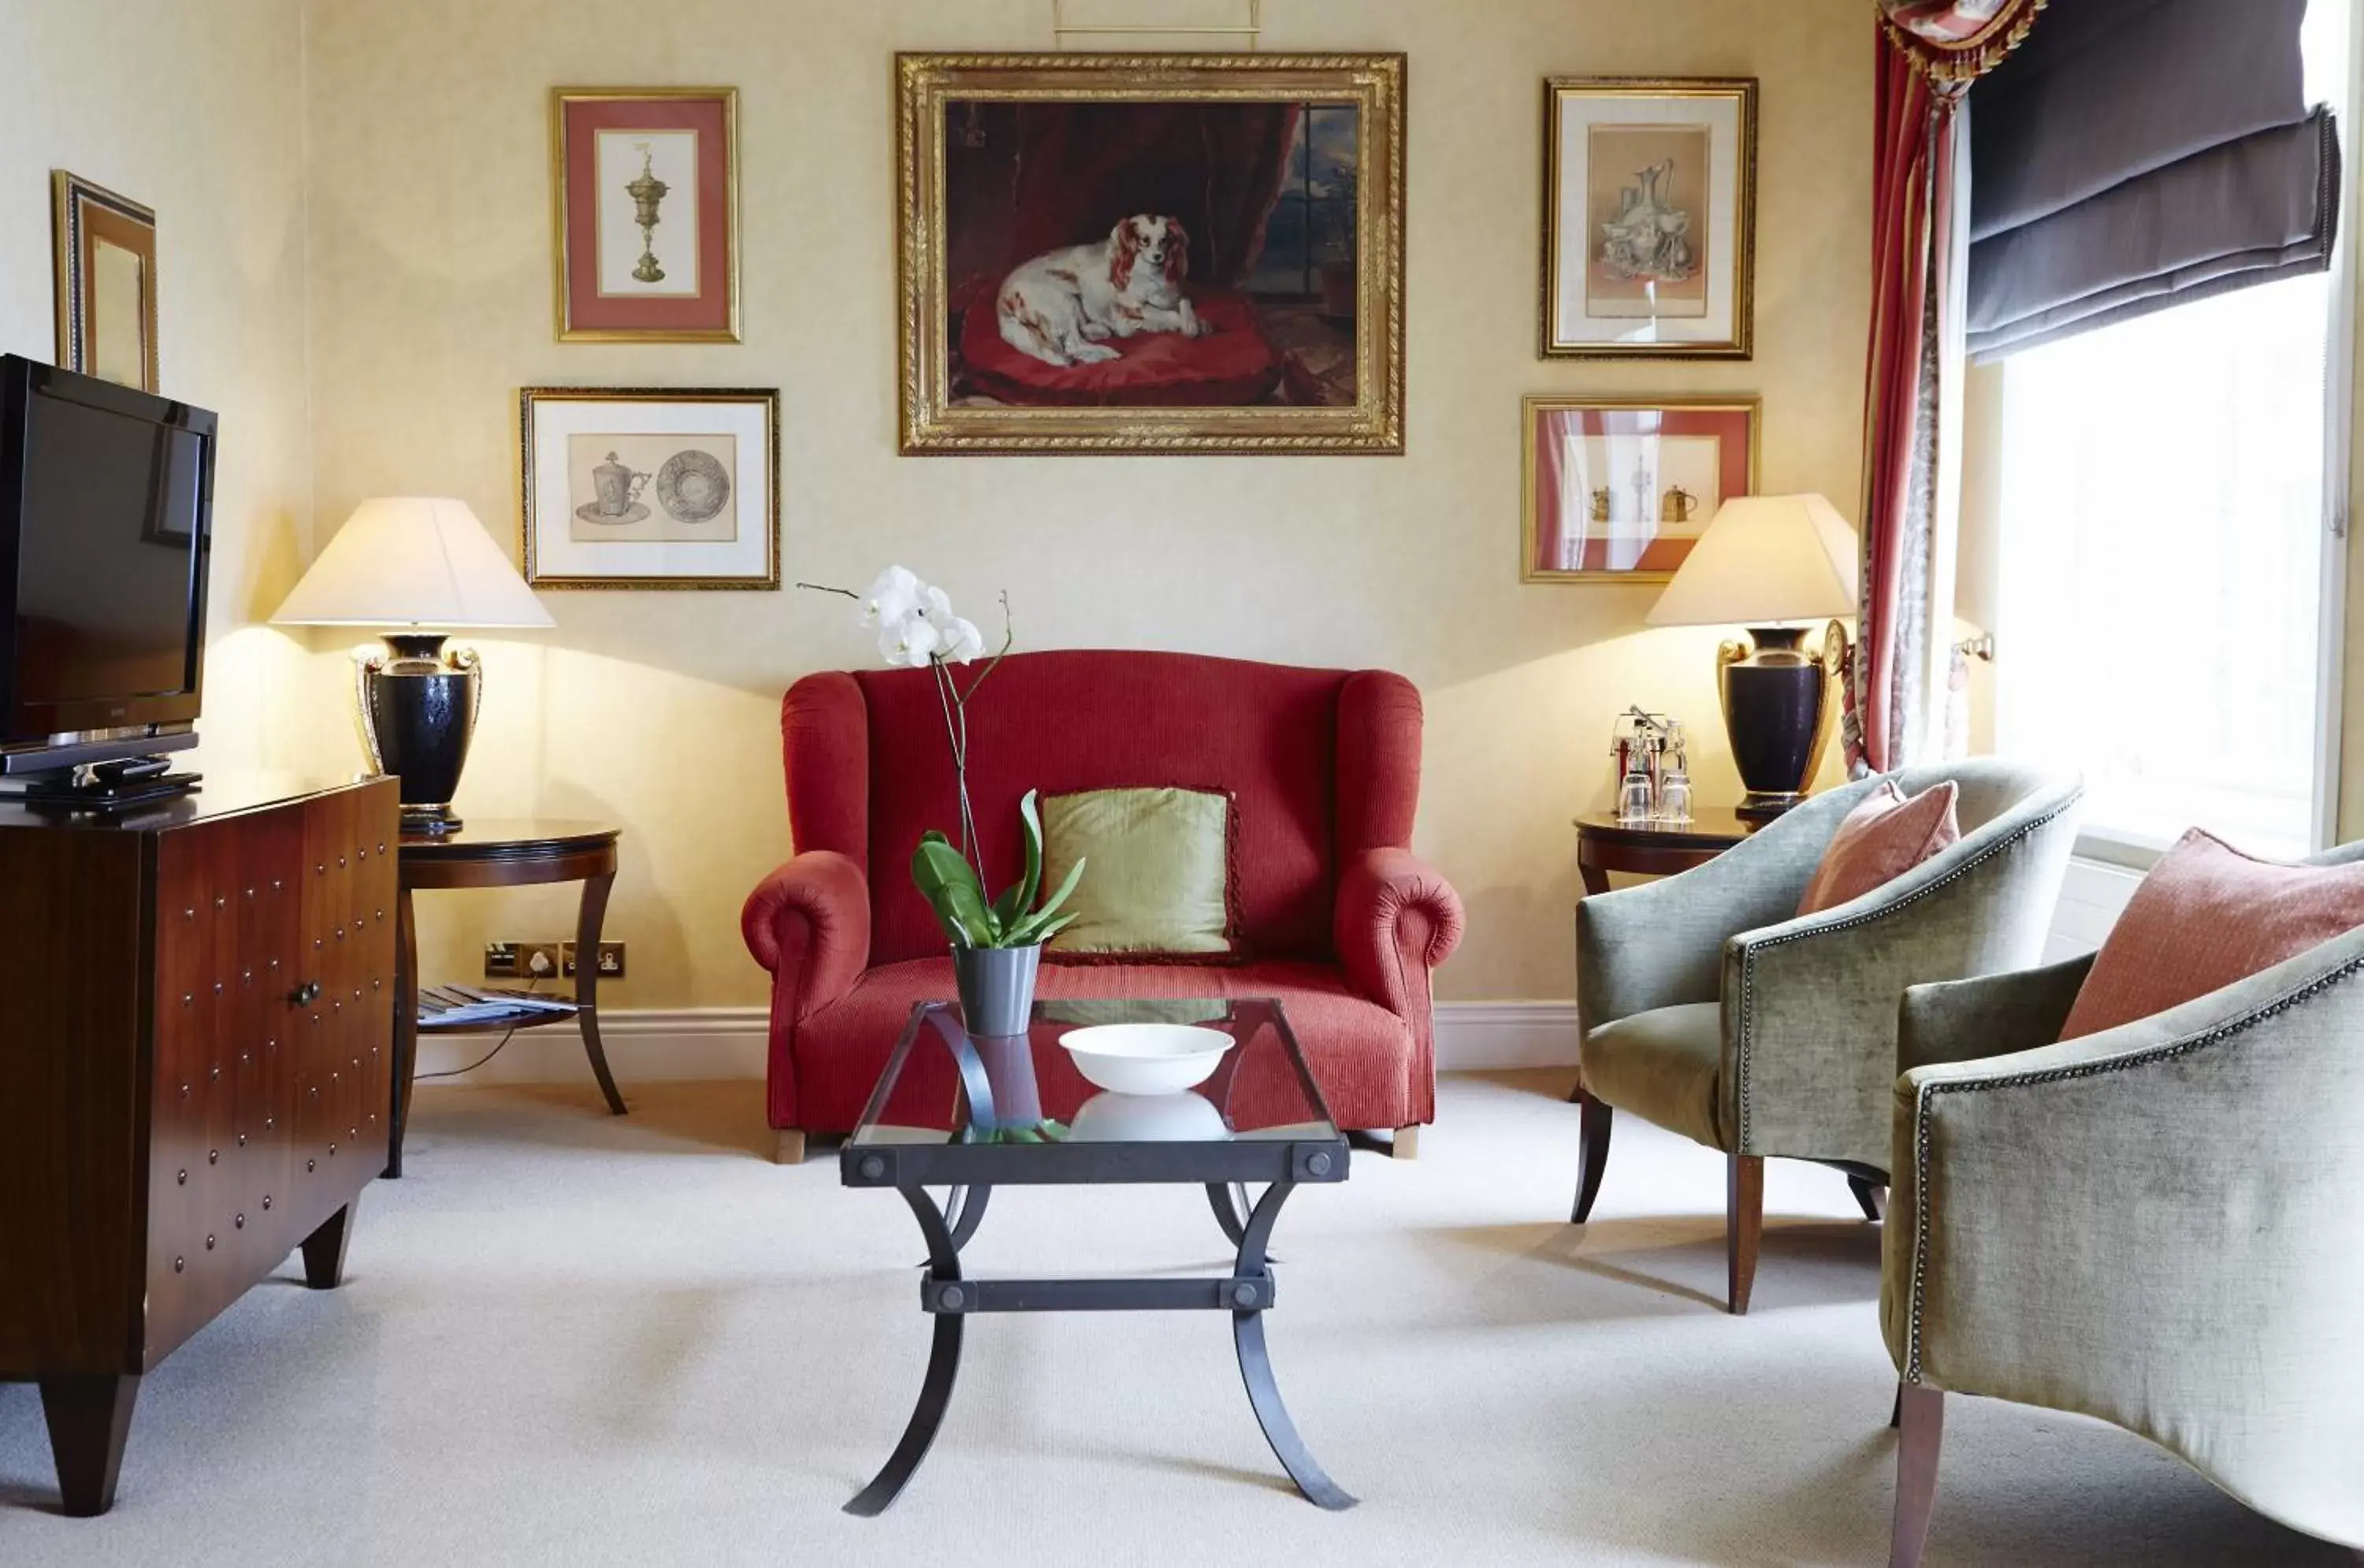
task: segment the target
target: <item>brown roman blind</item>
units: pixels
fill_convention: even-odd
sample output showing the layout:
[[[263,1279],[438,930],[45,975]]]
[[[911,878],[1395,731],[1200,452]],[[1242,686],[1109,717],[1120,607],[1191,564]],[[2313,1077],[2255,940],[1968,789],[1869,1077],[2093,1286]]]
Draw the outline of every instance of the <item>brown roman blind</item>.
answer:
[[[2078,0],[2047,7],[2022,47],[1972,89],[1968,101],[1971,168],[1967,347],[1983,360],[2215,294],[2328,268],[2339,206],[2339,154],[2334,117],[2304,103],[2299,31],[2307,0]]]

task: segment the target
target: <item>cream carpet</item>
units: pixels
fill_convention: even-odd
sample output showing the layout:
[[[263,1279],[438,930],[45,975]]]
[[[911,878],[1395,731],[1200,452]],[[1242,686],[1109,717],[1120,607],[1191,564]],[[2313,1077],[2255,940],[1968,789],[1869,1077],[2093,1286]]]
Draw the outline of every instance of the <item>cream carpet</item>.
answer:
[[[887,1517],[860,1521],[838,1510],[891,1450],[920,1385],[929,1328],[916,1303],[917,1228],[892,1194],[841,1190],[833,1157],[775,1168],[753,1084],[640,1085],[628,1120],[597,1116],[590,1089],[422,1089],[407,1179],[368,1192],[341,1292],[307,1294],[288,1268],[171,1359],[144,1386],[116,1512],[95,1522],[60,1519],[35,1391],[0,1385],[0,1564],[34,1565],[975,1562],[1868,1563],[1884,1561],[1892,1470],[1891,1372],[1877,1332],[1878,1243],[1835,1173],[1777,1163],[1767,1174],[1769,1228],[1751,1318],[1722,1314],[1721,1159],[1629,1120],[1587,1233],[1567,1228],[1576,1123],[1554,1075],[1452,1079],[1418,1162],[1359,1154],[1348,1184],[1298,1192],[1276,1234],[1282,1292],[1267,1328],[1281,1384],[1312,1450],[1363,1506],[1333,1517],[1299,1500],[1266,1449],[1238,1382],[1226,1319],[1213,1313],[985,1318],[971,1322],[961,1385],[936,1451]],[[2090,1421],[1960,1399],[1950,1414],[1931,1563],[2345,1563],[2345,1555],[2262,1521],[2143,1441]],[[1196,1188],[1003,1190],[967,1256],[978,1274],[1218,1269],[1226,1249]]]

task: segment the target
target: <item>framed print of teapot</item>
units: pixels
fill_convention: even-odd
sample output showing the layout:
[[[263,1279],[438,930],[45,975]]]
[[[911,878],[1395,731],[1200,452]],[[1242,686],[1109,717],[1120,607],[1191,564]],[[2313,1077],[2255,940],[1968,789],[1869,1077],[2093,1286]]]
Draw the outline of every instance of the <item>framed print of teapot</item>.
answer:
[[[778,587],[777,392],[774,390],[528,388],[520,393],[522,553],[526,581],[541,588],[700,589]]]

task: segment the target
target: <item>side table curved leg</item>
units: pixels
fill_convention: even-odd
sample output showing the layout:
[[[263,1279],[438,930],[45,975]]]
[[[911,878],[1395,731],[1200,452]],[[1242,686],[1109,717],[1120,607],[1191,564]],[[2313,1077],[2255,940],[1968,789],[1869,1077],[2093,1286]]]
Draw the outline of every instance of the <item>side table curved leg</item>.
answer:
[[[966,1313],[945,1312],[935,1315],[930,1360],[920,1397],[900,1440],[877,1475],[842,1508],[846,1513],[875,1518],[892,1504],[926,1457],[947,1410],[956,1381]],[[938,1283],[961,1279],[957,1244],[942,1214],[923,1189],[898,1188],[913,1211],[927,1240],[930,1256],[929,1278]]]
[[[1211,1208],[1227,1239],[1236,1247],[1243,1242],[1245,1236],[1244,1214],[1248,1211],[1244,1200],[1244,1188],[1238,1184],[1207,1183],[1205,1189]]]
[[[992,1189],[990,1185],[979,1184],[965,1188],[954,1188],[952,1199],[955,1211],[948,1217],[951,1229],[951,1240],[955,1251],[963,1251],[976,1233],[983,1218]]]
[[[597,958],[605,912],[616,873],[612,871],[585,878],[579,906],[575,949],[576,957],[575,995],[579,1028],[586,1054],[608,1108],[619,1117],[629,1113],[627,1106],[617,1087],[605,1055],[597,1013]]]
[[[1310,1454],[1286,1407],[1272,1369],[1260,1310],[1236,1310],[1233,1315],[1235,1347],[1246,1392],[1268,1443],[1301,1493],[1318,1507],[1335,1511],[1354,1507],[1358,1500],[1333,1481]],[[1278,1212],[1295,1184],[1282,1181],[1268,1188],[1251,1217],[1240,1246],[1235,1273],[1238,1278],[1270,1278],[1266,1248]]]

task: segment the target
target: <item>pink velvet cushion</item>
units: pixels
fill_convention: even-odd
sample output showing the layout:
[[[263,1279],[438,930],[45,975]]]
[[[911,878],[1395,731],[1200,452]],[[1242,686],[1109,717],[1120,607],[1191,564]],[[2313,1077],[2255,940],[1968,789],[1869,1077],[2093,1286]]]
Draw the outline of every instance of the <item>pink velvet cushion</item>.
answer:
[[[1800,916],[1813,914],[1854,900],[1940,853],[1959,840],[1956,784],[1949,780],[1906,799],[1890,781],[1883,781],[1848,813],[1834,836],[1799,905]]]
[[[2295,865],[2253,859],[2200,829],[2191,829],[2145,876],[2096,956],[2061,1033],[2062,1040],[2091,1034],[2169,1009],[2269,969],[2364,924],[2364,862],[2335,866]]]

